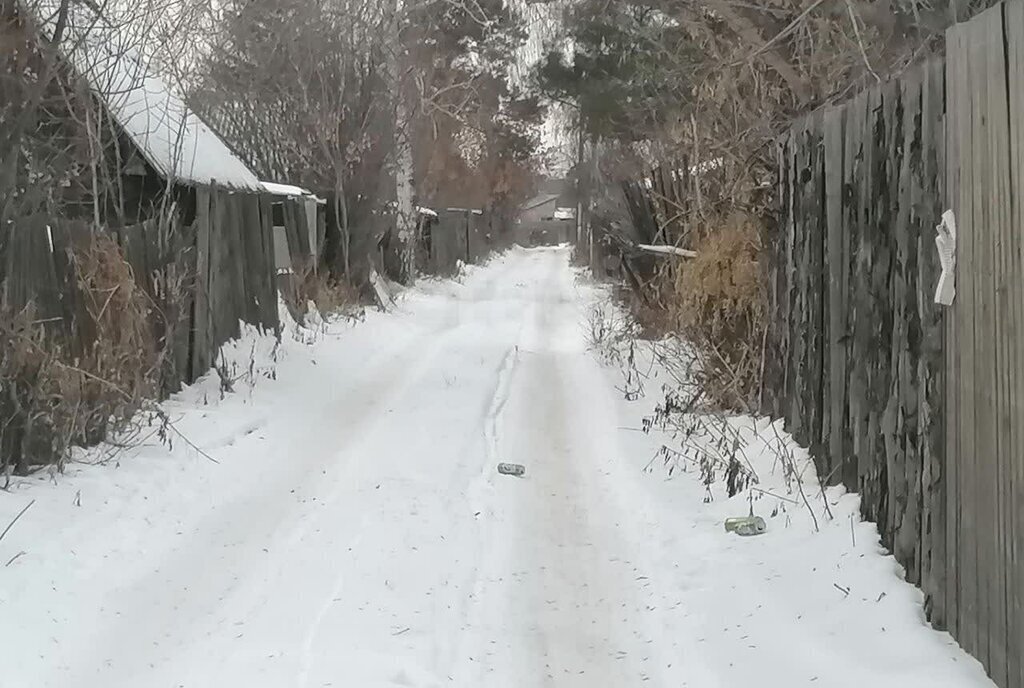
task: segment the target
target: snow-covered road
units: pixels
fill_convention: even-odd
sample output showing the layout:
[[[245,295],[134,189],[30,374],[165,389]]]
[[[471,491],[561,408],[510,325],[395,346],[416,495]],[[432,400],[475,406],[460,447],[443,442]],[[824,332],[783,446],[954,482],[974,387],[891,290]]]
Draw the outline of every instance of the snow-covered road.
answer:
[[[251,338],[232,350],[242,378],[223,399],[211,377],[167,403],[180,431],[218,461],[215,465],[179,440],[170,451],[154,441],[122,454],[110,466],[77,466],[58,480],[28,478],[0,495],[0,527],[33,499],[37,501],[0,544],[0,688],[342,687],[579,688],[790,686],[989,686],[978,664],[924,625],[919,592],[899,580],[893,560],[880,554],[873,526],[852,521],[856,498],[831,494],[833,516],[816,534],[802,508],[762,502],[770,533],[746,540],[722,533],[721,518],[747,507],[721,499],[704,505],[705,489],[695,477],[641,472],[662,439],[635,431],[652,399],[628,405],[615,387],[615,375],[588,352],[586,317],[603,292],[576,281],[565,249],[514,250],[469,274],[463,283],[429,282],[406,294],[396,314],[371,314],[358,325],[339,324],[309,342]],[[522,480],[495,473],[499,460],[527,466]],[[753,445],[769,426],[742,420]]]

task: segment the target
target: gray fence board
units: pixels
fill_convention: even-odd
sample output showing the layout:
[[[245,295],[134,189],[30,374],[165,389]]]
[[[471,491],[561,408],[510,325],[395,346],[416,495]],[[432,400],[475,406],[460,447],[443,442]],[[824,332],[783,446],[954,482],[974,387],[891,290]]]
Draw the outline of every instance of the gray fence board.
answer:
[[[938,280],[940,268],[934,245],[933,225],[944,210],[943,164],[945,160],[944,99],[944,63],[937,59],[928,63],[922,87],[921,132],[920,197],[914,200],[920,207],[918,245],[918,282],[917,299],[920,312],[920,340],[921,354],[917,371],[920,443],[922,459],[922,586],[926,595],[926,610],[936,627],[945,628],[946,620],[946,479],[942,463],[945,438],[942,412],[944,408],[944,321],[942,308],[934,303],[931,288]]]
[[[1011,454],[1014,460],[1008,472],[1009,517],[1008,598],[1008,626],[1007,643],[1008,651],[1007,685],[1024,687],[1024,660],[1019,649],[1024,647],[1024,525],[1024,429],[1020,426],[1024,415],[1024,346],[1014,346],[1009,360],[1011,393]],[[1016,201],[1013,205],[1006,253],[1009,259],[1009,284],[1024,284],[1024,202],[1024,140],[1024,127],[1011,126],[1009,140],[1010,166],[1019,173],[1012,176],[1010,193]],[[1010,123],[1024,122],[1024,3],[1014,2],[1005,5],[1005,20],[1007,61],[1008,111]],[[1016,337],[1024,337],[1024,300],[1017,289],[1017,298],[1013,299],[1010,315]]]
[[[193,343],[192,366],[190,375],[193,380],[210,368],[212,347],[210,342],[211,318],[209,301],[210,295],[210,270],[211,192],[205,188],[196,189],[196,283],[192,325],[193,335]]]
[[[823,397],[827,402],[823,419],[823,444],[827,444],[826,479],[831,485],[842,479],[840,469],[845,451],[846,383],[847,352],[846,348],[847,276],[846,264],[848,259],[843,220],[844,119],[844,108],[828,108],[824,121],[824,159],[827,250],[828,297],[826,338],[828,349],[828,369]]]
[[[989,649],[991,673],[998,685],[1006,685],[1008,666],[1007,645],[1007,589],[1008,536],[1010,531],[1008,481],[1009,468],[1015,459],[1010,446],[1010,428],[1015,421],[1010,414],[1010,395],[1011,369],[1008,363],[1009,354],[1014,346],[1009,304],[1018,299],[1016,287],[1022,282],[1010,283],[1006,255],[1009,242],[1009,212],[1012,202],[1009,190],[1009,128],[1006,83],[1006,57],[1003,40],[1003,7],[996,7],[994,12],[986,12],[988,25],[981,24],[986,37],[986,78],[988,82],[987,116],[990,181],[988,188],[988,220],[995,235],[988,240],[988,249],[991,259],[989,275],[990,297],[995,313],[989,324],[995,331],[992,341],[995,347],[995,355],[990,364],[996,411],[989,420],[996,448],[992,488],[996,496],[992,503],[995,528],[987,528],[992,537],[994,585],[989,586]]]

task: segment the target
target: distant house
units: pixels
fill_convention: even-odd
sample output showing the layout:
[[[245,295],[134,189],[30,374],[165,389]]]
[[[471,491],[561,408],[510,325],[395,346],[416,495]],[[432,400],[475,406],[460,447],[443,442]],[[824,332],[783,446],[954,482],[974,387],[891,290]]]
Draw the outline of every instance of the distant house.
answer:
[[[573,241],[576,229],[576,206],[572,185],[564,180],[557,180],[553,183],[548,181],[541,185],[542,192],[523,205],[516,223],[515,232],[518,243],[525,245],[550,245]]]

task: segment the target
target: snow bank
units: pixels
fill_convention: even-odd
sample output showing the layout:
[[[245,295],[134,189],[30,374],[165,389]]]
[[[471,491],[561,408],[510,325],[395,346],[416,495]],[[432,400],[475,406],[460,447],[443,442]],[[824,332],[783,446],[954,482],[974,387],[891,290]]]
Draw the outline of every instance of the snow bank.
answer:
[[[764,686],[793,685],[856,686],[993,686],[980,664],[961,649],[948,633],[935,631],[925,622],[923,592],[904,581],[902,569],[882,547],[876,525],[860,518],[859,497],[838,487],[821,489],[810,452],[798,446],[777,421],[740,416],[689,414],[668,425],[658,422],[665,389],[676,389],[679,371],[668,372],[654,360],[654,345],[644,344],[634,350],[635,364],[633,378],[624,381],[621,364],[605,362],[609,383],[624,392],[643,387],[645,394],[636,401],[619,400],[630,461],[643,478],[631,483],[632,501],[651,527],[647,535],[663,559],[650,565],[669,577],[656,584],[678,588],[678,604],[690,611],[690,622],[677,632],[694,635],[703,663],[716,678],[691,685]],[[768,526],[764,535],[745,537],[725,532],[724,519],[752,514],[763,517]],[[745,477],[737,494],[729,498],[728,467],[733,456]]]

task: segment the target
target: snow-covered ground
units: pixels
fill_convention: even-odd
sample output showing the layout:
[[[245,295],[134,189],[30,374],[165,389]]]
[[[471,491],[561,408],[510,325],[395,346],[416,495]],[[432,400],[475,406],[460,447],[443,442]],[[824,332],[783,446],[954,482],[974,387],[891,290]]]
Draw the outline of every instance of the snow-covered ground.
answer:
[[[808,470],[805,491],[822,531],[817,533],[799,491],[785,483],[775,427],[748,419],[730,420],[765,491],[753,506],[769,523],[765,536],[743,538],[723,532],[722,518],[747,513],[746,496],[727,501],[716,483],[710,504],[697,471],[643,470],[666,437],[636,431],[656,396],[629,404],[616,389],[620,376],[588,351],[588,311],[606,295],[574,277],[565,249],[514,250],[456,282],[428,282],[406,294],[395,314],[372,313],[360,324],[334,323],[317,337],[291,329],[280,344],[253,336],[231,349],[240,377],[222,399],[216,378],[204,380],[166,404],[179,431],[218,463],[214,463],[172,433],[170,451],[155,439],[100,466],[73,465],[66,476],[22,479],[0,496],[0,530],[32,500],[36,501],[0,542],[0,684],[3,688],[340,687],[582,688],[788,686],[989,687],[980,665],[923,622],[920,593],[900,580],[896,564],[881,552],[874,527],[854,520],[856,497],[828,493],[830,516]],[[527,466],[522,479],[496,474],[499,460]],[[797,450],[794,462],[806,472],[806,456]]]

